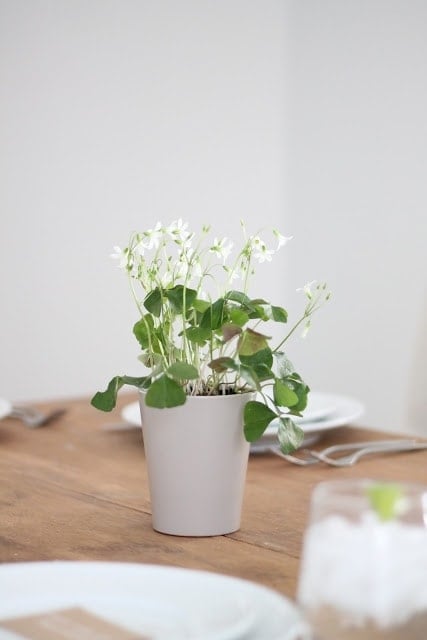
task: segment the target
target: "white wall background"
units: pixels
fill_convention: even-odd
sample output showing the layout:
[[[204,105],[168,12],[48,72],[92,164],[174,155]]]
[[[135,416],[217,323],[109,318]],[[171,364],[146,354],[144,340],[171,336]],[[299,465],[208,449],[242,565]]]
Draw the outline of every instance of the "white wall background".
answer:
[[[295,288],[314,278],[328,280],[334,300],[319,314],[307,339],[292,347],[291,354],[312,387],[356,396],[368,405],[364,424],[395,429],[424,429],[424,360],[418,355],[424,345],[426,274],[424,253],[426,192],[427,6],[423,1],[269,0],[181,0],[0,0],[0,284],[1,290],[0,395],[17,401],[92,394],[116,373],[138,374],[137,351],[130,330],[136,316],[124,277],[108,259],[112,244],[125,244],[130,231],[182,216],[194,225],[209,222],[222,234],[238,238],[240,217],[255,231],[260,225],[277,226],[295,238],[272,268],[259,270],[256,284],[261,294],[295,310]]]
[[[327,313],[319,316],[311,338],[298,357],[314,387],[357,395],[367,404],[366,423],[399,430],[403,428],[427,434],[426,374],[427,324],[427,262],[426,258],[427,214],[427,2],[414,0],[311,0],[289,4],[287,54],[287,89],[289,97],[287,160],[288,207],[298,245],[292,246],[292,280],[309,278],[313,272],[327,279],[335,299]]]

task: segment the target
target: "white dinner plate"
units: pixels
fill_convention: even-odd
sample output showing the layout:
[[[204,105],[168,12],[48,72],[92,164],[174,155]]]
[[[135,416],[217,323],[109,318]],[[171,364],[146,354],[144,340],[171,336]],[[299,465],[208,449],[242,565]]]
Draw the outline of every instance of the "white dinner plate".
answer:
[[[312,416],[316,413],[308,413],[304,412],[304,419],[293,418],[295,422],[299,424],[304,432],[304,438],[300,448],[309,447],[316,443],[322,436],[325,431],[338,427],[354,424],[364,412],[364,407],[362,403],[355,399],[343,396],[321,392],[310,392],[309,397],[312,397],[312,406],[315,408],[323,406],[328,407],[328,411],[324,413],[324,418],[312,419]],[[277,430],[278,426],[277,421],[273,421],[266,430],[261,438],[251,445],[251,453],[259,453],[268,452],[270,447],[278,445],[277,436]],[[307,416],[311,417],[307,420]]]
[[[214,573],[165,566],[128,563],[54,561],[46,562],[0,564],[0,640],[11,640],[17,636],[1,628],[1,620],[50,612],[73,607],[78,607],[136,634],[146,635],[152,640],[262,640],[294,640],[306,628],[297,607],[278,593],[255,583]]]
[[[11,410],[11,404],[8,400],[1,398],[0,399],[0,419],[4,418],[5,417],[10,414]]]
[[[307,408],[304,412],[303,418],[295,418],[294,420],[300,424],[306,434],[312,434],[333,428],[350,424],[357,420],[364,412],[364,407],[362,403],[355,399],[344,396],[317,391],[312,391],[309,395],[309,400]],[[127,405],[122,409],[121,416],[128,423],[135,426],[141,426],[141,420],[139,402],[137,401]],[[277,431],[277,424],[272,423],[265,431],[265,436],[275,435]]]
[[[311,392],[309,395],[309,399],[307,407],[302,418],[295,418],[295,420],[301,423],[316,421],[324,418],[333,413],[336,407],[336,397],[330,394],[326,394],[318,392]],[[138,400],[124,407],[121,414],[123,419],[127,422],[136,426],[141,426],[141,421],[139,404]]]
[[[364,405],[359,401],[350,397],[320,392],[311,392],[309,396],[313,396],[313,406],[320,406],[323,402],[325,407],[329,407],[328,411],[324,414],[324,417],[313,419],[308,412],[304,412],[304,417],[300,419],[293,418],[296,423],[300,424],[306,434],[310,434],[319,432],[337,427],[351,424],[358,420],[364,412]],[[265,435],[275,434],[277,430],[277,426],[273,423],[265,430]]]
[[[303,413],[303,417],[299,418],[295,417],[294,420],[299,423],[303,424],[307,422],[313,422],[324,419],[330,415],[335,411],[337,404],[337,397],[338,396],[322,392],[312,391],[308,394],[308,399],[307,406]]]
[[[304,432],[305,436],[301,447],[311,446],[320,439],[324,431],[343,426],[354,424],[364,413],[364,405],[359,401],[350,397],[317,391],[312,391],[309,395],[309,402],[302,418],[294,418],[295,422],[300,424]],[[260,453],[277,443],[277,421],[273,421],[258,441],[251,446],[251,453]],[[141,426],[141,419],[138,401],[125,406],[121,413],[122,418],[130,425]]]
[[[127,405],[123,408],[121,412],[121,416],[125,422],[135,426],[141,426],[141,419],[139,402],[137,401]]]

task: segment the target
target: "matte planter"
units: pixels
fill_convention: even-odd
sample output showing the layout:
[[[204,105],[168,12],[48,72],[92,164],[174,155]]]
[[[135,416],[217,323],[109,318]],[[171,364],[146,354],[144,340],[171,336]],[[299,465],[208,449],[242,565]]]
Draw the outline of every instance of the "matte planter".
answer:
[[[253,393],[218,396],[189,396],[183,406],[165,409],[159,409],[146,406],[144,392],[140,392],[140,401],[142,428],[148,475],[152,512],[153,529],[163,533],[185,536],[211,536],[229,533],[239,530],[250,444],[244,439],[243,426],[243,411],[246,403],[256,397]]]

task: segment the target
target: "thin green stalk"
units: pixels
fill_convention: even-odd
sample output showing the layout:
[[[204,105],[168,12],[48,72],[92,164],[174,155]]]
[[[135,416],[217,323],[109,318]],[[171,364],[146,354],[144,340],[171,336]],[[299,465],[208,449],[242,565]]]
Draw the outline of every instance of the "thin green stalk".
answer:
[[[298,328],[302,322],[306,320],[309,316],[309,315],[304,314],[297,322],[292,328],[289,332],[279,344],[273,349],[273,353],[277,352],[281,347],[289,338],[295,331]]]

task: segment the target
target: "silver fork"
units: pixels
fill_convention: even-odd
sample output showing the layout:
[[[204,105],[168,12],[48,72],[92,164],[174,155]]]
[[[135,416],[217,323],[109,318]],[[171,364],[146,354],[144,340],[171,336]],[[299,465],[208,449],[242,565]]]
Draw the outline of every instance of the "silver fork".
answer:
[[[377,446],[374,441],[369,445],[359,449],[348,455],[338,458],[331,457],[323,452],[310,451],[309,453],[315,458],[331,466],[338,467],[352,466],[362,457],[366,455],[378,453],[386,453],[411,451],[427,449],[427,443],[412,441],[396,441],[387,445]]]
[[[12,406],[12,409],[8,417],[18,418],[29,428],[35,428],[47,425],[62,416],[66,410],[65,408],[58,408],[46,413],[32,407],[24,406]]]
[[[309,456],[301,457],[283,453],[277,444],[269,447],[269,451],[291,463],[301,466],[307,466],[321,462],[335,466],[348,466],[355,463],[359,458],[368,453],[379,452],[398,449],[401,447],[407,447],[411,448],[416,444],[415,440],[404,439],[406,440],[389,440],[373,441],[345,444],[329,446],[322,450],[318,451],[304,449],[301,451]],[[353,453],[336,458],[330,457],[334,454],[351,450]]]

